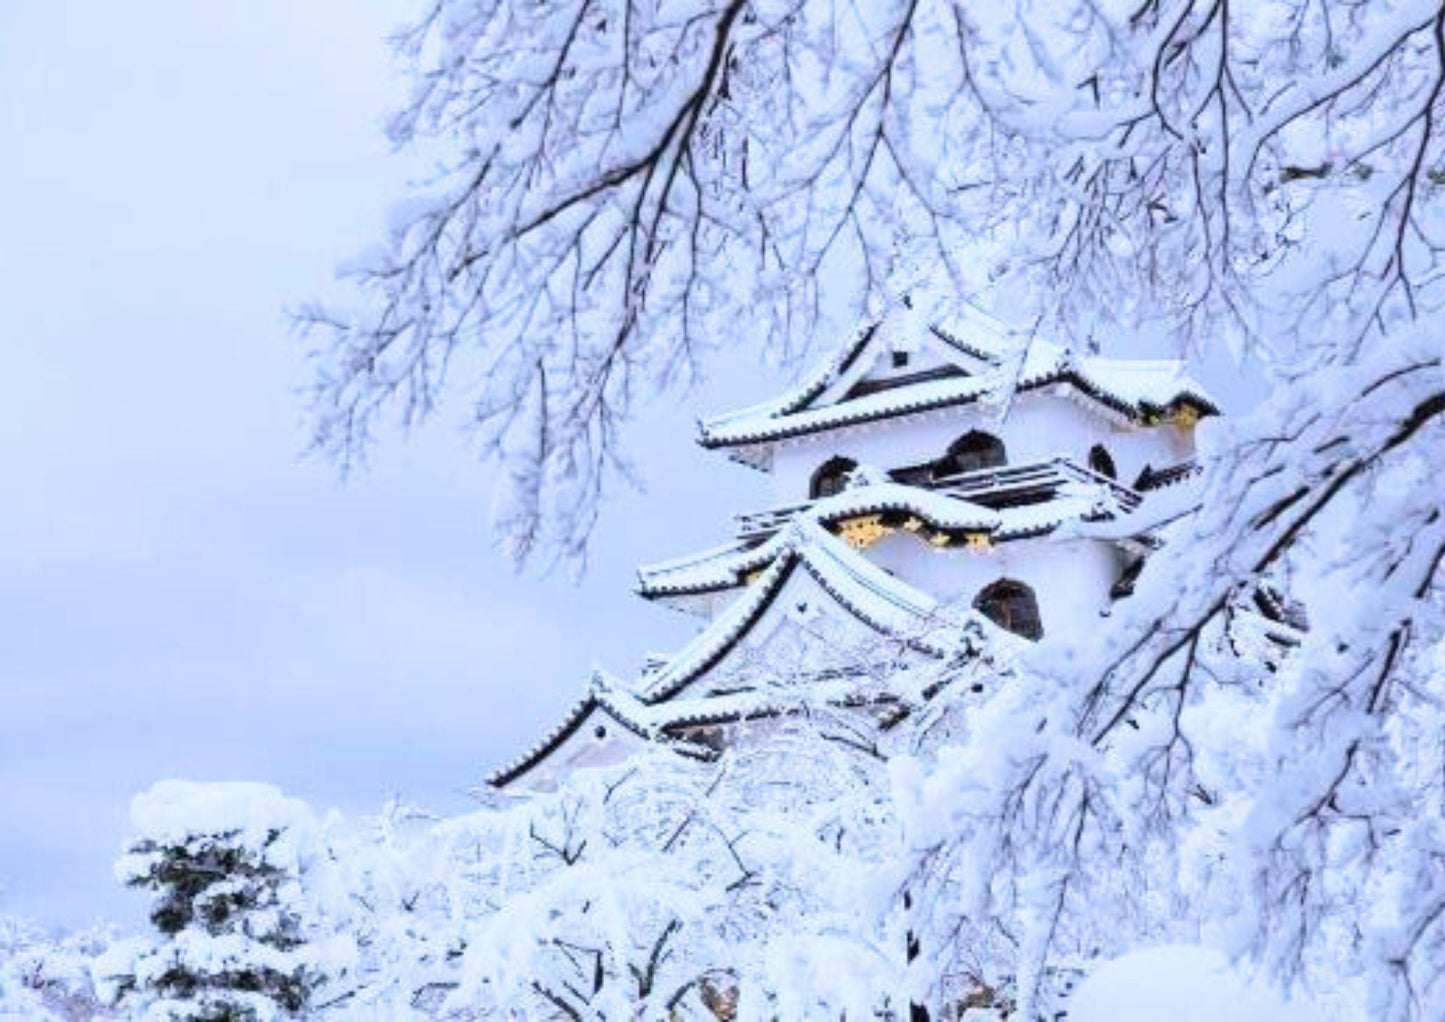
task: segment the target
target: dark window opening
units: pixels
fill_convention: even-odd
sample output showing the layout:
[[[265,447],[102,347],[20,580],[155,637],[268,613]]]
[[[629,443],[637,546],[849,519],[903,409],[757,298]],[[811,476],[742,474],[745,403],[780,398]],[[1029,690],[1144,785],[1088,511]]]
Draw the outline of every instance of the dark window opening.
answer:
[[[726,744],[726,738],[723,728],[716,726],[702,726],[687,730],[682,734],[686,739],[697,744],[717,752],[722,752]]]
[[[594,730],[595,738],[600,739],[605,738],[607,734],[607,730],[605,726],[599,725]]]
[[[894,350],[892,353],[892,366],[895,368],[902,368],[908,366],[910,357],[907,351]]]
[[[840,457],[831,459],[823,464],[813,475],[810,486],[810,498],[819,499],[834,496],[847,488],[851,474],[857,467],[856,463],[849,459]]]
[[[1088,458],[1089,469],[1110,479],[1117,479],[1117,470],[1114,462],[1108,450],[1101,444],[1096,444],[1091,448]]]
[[[973,430],[953,443],[945,456],[935,463],[934,474],[938,477],[950,476],[1006,464],[1006,454],[1003,442],[993,435]]]
[[[980,592],[973,603],[974,608],[1002,628],[1028,639],[1036,640],[1042,637],[1043,631],[1039,610],[1033,590],[1023,583],[1009,579],[1003,579],[991,584]]]

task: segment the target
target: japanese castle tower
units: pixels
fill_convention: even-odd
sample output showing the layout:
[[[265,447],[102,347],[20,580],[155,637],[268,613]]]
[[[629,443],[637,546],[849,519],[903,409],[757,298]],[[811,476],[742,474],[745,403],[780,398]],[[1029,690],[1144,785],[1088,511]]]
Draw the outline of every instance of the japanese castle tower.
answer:
[[[911,709],[908,696],[861,686],[880,661],[939,659],[1097,626],[1113,600],[1127,595],[1159,523],[1176,512],[1193,469],[1194,425],[1218,409],[1178,363],[1078,356],[1042,340],[1023,340],[972,308],[946,323],[925,317],[905,301],[856,335],[791,394],[701,423],[699,443],[772,476],[774,507],[737,516],[735,537],[716,549],[640,569],[638,595],[700,618],[700,632],[673,657],[654,660],[630,683],[597,672],[580,700],[549,735],[489,778],[491,786],[515,793],[549,789],[575,768],[617,763],[651,742],[684,755],[707,759],[793,707],[780,677],[840,706],[860,707],[882,725]]]

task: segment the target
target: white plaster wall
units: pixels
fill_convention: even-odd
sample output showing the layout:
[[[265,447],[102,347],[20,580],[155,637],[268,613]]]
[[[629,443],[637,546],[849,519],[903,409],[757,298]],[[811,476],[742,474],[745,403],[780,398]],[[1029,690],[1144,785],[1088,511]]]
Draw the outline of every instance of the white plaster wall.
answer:
[[[857,656],[880,646],[880,634],[838,606],[834,598],[821,587],[803,565],[798,565],[759,619],[709,672],[684,689],[684,697],[693,697],[712,690],[734,688],[749,677],[785,678],[791,669],[813,671],[855,664]]]
[[[848,386],[835,385],[825,392],[825,399],[845,392],[862,379],[883,380],[909,376],[924,372],[956,365],[943,359],[929,346],[925,344],[908,349],[909,358],[906,365],[899,367],[893,365],[893,349],[880,346],[870,366],[858,373],[850,372],[846,375]]]
[[[613,765],[626,759],[645,744],[635,734],[612,719],[608,714],[594,710],[576,731],[570,735],[539,764],[507,786],[507,791],[520,792],[554,791],[560,780],[579,769]],[[606,730],[601,738],[595,733],[599,726]]]
[[[733,588],[720,591],[691,594],[673,594],[656,598],[656,602],[678,612],[710,620],[732,603],[741,590]]]
[[[1147,463],[1159,468],[1181,461],[1193,454],[1192,434],[1170,425],[1147,428],[1114,425],[1103,416],[1080,405],[1069,388],[1020,395],[1003,424],[997,422],[996,411],[974,404],[939,410],[796,438],[776,445],[773,460],[774,502],[781,505],[807,500],[812,473],[831,457],[841,456],[884,470],[925,462],[943,455],[951,443],[973,428],[992,433],[1003,439],[1009,464],[1023,464],[1065,454],[1083,465],[1093,444],[1102,443],[1113,456],[1121,483],[1131,484]]]
[[[790,653],[800,653],[806,663],[818,661],[818,648],[835,649],[873,640],[877,633],[870,627],[846,612],[838,610],[835,598],[820,586],[804,565],[799,564],[794,569],[787,582],[747,638],[747,646],[764,656],[772,664],[784,662]]]
[[[944,601],[970,606],[980,590],[1003,577],[1018,580],[1031,587],[1036,594],[1046,637],[1097,627],[1100,614],[1109,604],[1109,591],[1122,570],[1121,553],[1108,541],[1088,539],[1053,539],[1047,536],[997,544],[984,553],[961,548],[936,548],[912,534],[900,531],[889,535],[864,552],[867,557],[906,582]]]

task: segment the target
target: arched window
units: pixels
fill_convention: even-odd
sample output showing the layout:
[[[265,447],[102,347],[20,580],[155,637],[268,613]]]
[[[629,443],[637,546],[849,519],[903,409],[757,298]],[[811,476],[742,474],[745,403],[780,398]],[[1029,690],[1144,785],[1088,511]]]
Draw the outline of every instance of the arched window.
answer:
[[[990,434],[978,431],[972,431],[957,440],[950,446],[946,455],[935,464],[935,476],[946,476],[1004,465],[1006,461],[1006,453],[1002,441]]]
[[[1091,448],[1088,458],[1089,469],[1110,479],[1117,479],[1117,472],[1115,464],[1107,449],[1101,444],[1096,444]]]
[[[1002,579],[991,584],[982,590],[974,600],[974,608],[1004,629],[1029,639],[1037,640],[1042,637],[1043,631],[1039,610],[1033,590],[1023,583],[1010,579]]]
[[[836,457],[824,463],[813,475],[810,486],[810,497],[814,499],[826,498],[840,493],[847,487],[850,475],[857,467],[856,462],[846,458]]]

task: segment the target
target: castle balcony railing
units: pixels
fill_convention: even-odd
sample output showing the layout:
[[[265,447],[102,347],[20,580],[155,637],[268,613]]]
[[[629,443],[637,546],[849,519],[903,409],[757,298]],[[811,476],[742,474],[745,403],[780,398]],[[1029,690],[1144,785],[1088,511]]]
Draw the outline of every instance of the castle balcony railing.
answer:
[[[924,484],[927,488],[976,503],[996,510],[1047,501],[1067,491],[1071,484],[1099,487],[1118,504],[1120,511],[1127,513],[1136,509],[1142,499],[1139,493],[1109,477],[1062,456],[1047,461],[1014,466],[999,466],[939,477]]]
[[[766,537],[778,531],[796,514],[812,507],[813,501],[805,501],[800,503],[787,505],[734,516],[737,526],[737,534],[740,539],[749,539]]]
[[[1147,465],[1134,485],[1141,492],[1154,490],[1169,486],[1188,478],[1201,474],[1202,470],[1197,460],[1191,459],[1158,471]]]
[[[1099,488],[1122,514],[1133,511],[1143,499],[1137,491],[1063,456],[1044,461],[1011,466],[997,466],[933,478],[912,484],[996,510],[1046,502],[1081,486]],[[795,515],[811,507],[815,501],[805,501],[735,516],[739,539],[763,539],[779,530]]]

